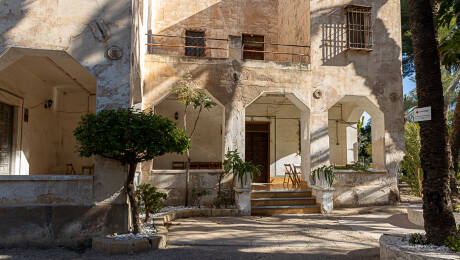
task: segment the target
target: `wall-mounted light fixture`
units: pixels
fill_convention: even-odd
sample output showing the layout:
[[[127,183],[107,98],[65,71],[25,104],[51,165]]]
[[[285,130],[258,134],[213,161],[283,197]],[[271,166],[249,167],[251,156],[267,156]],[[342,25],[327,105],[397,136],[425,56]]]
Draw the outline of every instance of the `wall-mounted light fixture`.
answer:
[[[175,112],[174,116],[175,120],[178,120],[179,118],[179,113],[177,112]]]
[[[53,101],[54,100],[48,99],[49,100],[45,101],[44,106],[45,109],[50,109],[52,107]]]

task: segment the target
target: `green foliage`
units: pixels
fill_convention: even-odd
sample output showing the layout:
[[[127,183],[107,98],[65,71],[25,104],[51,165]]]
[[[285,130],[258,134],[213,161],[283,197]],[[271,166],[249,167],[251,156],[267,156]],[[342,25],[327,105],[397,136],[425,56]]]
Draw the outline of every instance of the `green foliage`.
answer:
[[[152,159],[167,153],[184,153],[189,147],[190,141],[183,130],[177,128],[175,123],[166,118],[153,114],[153,112],[135,111],[132,109],[121,108],[117,110],[103,110],[96,114],[89,114],[82,117],[77,127],[73,132],[79,144],[78,150],[81,156],[88,157],[94,155],[98,155],[119,161],[123,164],[135,163]]]
[[[207,193],[206,189],[196,190],[198,189],[192,188],[192,204],[197,206],[200,207],[201,203],[201,199],[202,197],[207,195]]]
[[[235,201],[233,189],[229,189],[231,190],[225,190],[219,193],[214,205],[216,208],[227,207],[234,205]]]
[[[460,13],[460,1],[456,0],[437,0],[438,4],[438,14],[434,21],[438,29],[439,41],[439,50],[442,63],[449,70],[458,69],[460,62],[460,20],[458,17]],[[414,57],[413,53],[409,19],[410,15],[408,0],[400,0],[401,12],[401,30],[402,38],[403,76],[405,77],[411,75],[415,72],[414,65]]]
[[[460,252],[460,224],[457,229],[457,233],[453,236],[449,236],[447,240],[445,242],[445,246],[446,246],[451,250],[456,252]]]
[[[366,125],[366,126],[360,128],[360,131],[358,131],[358,155],[359,161],[363,164],[368,165],[373,162],[372,161],[372,146],[371,125],[371,121],[369,121]]]
[[[368,172],[369,170],[370,165],[366,164],[362,164],[358,162],[355,163],[350,165],[340,166],[334,166],[335,169],[339,169],[352,170],[362,172]]]
[[[186,106],[193,106],[194,109],[199,109],[200,107],[204,108],[209,109],[215,106],[216,104],[209,96],[193,88],[191,83],[184,83],[184,86],[178,89],[176,89],[174,93],[177,95],[178,100],[184,104]]]
[[[401,25],[402,47],[402,54],[403,76],[405,77],[411,75],[415,72],[414,61],[410,28],[410,12],[408,2],[408,0],[400,0],[401,14]]]
[[[405,113],[407,113],[414,108],[418,106],[418,100],[416,94],[416,89],[411,90],[408,94],[404,94],[403,99],[403,108]]]
[[[225,155],[224,166],[224,171],[229,174],[233,174],[239,181],[242,187],[246,184],[246,176],[248,173],[252,179],[254,175],[260,174],[259,166],[257,166],[250,162],[245,162],[240,156],[237,150],[232,151],[228,151]]]
[[[333,169],[334,169],[334,165],[332,165],[328,166],[324,165],[320,167],[313,170],[311,174],[313,182],[316,183],[316,180],[318,180],[322,177],[320,177],[321,173],[324,177],[330,188],[332,186],[335,179],[335,175]]]
[[[436,22],[438,26],[439,38],[439,49],[441,57],[442,63],[444,65],[449,69],[453,69],[451,68],[454,67],[458,68],[460,61],[460,17],[460,1],[456,0],[438,0],[439,7]]]
[[[401,166],[404,174],[402,178],[405,182],[409,184],[413,193],[417,195],[421,195],[420,178],[419,173],[422,175],[420,156],[421,139],[420,138],[420,126],[416,123],[410,122],[405,123],[405,142],[406,152],[402,162],[401,161]]]
[[[414,234],[410,234],[409,240],[409,244],[414,245],[427,245],[428,243],[425,235],[420,233],[412,233]]]
[[[157,188],[152,186],[149,184],[141,184],[137,186],[136,195],[140,203],[139,212],[146,213],[145,223],[149,220],[149,215],[154,214],[160,211],[164,207],[163,200],[167,199],[167,195],[165,193],[157,192]]]

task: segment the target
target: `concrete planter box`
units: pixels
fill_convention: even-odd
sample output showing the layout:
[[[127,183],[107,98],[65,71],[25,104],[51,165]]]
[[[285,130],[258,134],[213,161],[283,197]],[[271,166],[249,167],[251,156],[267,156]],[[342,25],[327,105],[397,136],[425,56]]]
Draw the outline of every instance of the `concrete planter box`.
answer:
[[[448,252],[439,252],[432,249],[427,249],[410,246],[405,246],[401,244],[402,236],[390,235],[384,234],[379,238],[380,246],[380,259],[383,260],[425,260],[444,259],[442,260],[460,259],[460,253]]]
[[[420,207],[411,207],[407,209],[408,216],[408,220],[415,225],[424,226],[423,209]],[[460,213],[455,213],[457,212],[454,213],[455,221],[457,226],[460,225]]]
[[[166,247],[167,235],[161,234],[157,235],[151,236],[150,237],[128,240],[115,240],[114,238],[106,237],[99,237],[93,238],[92,243],[92,248],[94,251],[101,252],[108,254],[131,254],[164,248]]]

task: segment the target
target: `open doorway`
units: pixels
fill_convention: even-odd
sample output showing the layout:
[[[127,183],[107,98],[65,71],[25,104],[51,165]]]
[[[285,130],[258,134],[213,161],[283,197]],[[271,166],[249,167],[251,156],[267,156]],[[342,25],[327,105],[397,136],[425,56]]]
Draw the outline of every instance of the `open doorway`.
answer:
[[[270,183],[270,171],[269,167],[270,157],[270,122],[246,122],[245,145],[245,160],[251,162],[255,165],[258,165],[260,170],[260,174],[253,177],[253,182],[260,183]]]
[[[384,120],[383,113],[372,103],[366,97],[358,96],[346,96],[330,107],[328,113],[328,129],[330,153],[330,163],[336,166],[336,168],[357,169],[384,169]]]

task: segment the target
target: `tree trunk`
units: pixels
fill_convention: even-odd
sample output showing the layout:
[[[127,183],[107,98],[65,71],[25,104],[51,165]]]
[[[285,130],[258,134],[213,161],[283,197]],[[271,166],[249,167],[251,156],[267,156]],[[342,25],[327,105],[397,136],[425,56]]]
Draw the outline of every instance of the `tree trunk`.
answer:
[[[414,61],[416,72],[416,84],[419,107],[431,106],[431,120],[420,122],[421,146],[420,156],[423,173],[423,193],[424,225],[428,241],[439,246],[450,236],[455,234],[456,228],[451,204],[449,180],[449,158],[447,138],[447,127],[444,117],[444,105],[438,49],[433,19],[431,0],[408,0],[411,12],[410,17],[412,40],[414,52]]]
[[[185,207],[187,207],[189,203],[189,184],[190,166],[190,148],[188,148],[186,154],[187,159],[186,162],[185,183]],[[186,134],[187,130],[187,107],[186,105],[183,118],[184,122],[184,131]]]
[[[453,121],[451,129],[449,141],[450,141],[452,160],[454,169],[454,173],[457,173],[458,169],[458,161],[460,145],[460,91],[457,98],[457,100],[456,107],[454,112]]]
[[[127,180],[125,184],[125,189],[127,193],[130,204],[130,208],[132,217],[132,224],[133,230],[131,231],[135,234],[139,233],[142,227],[138,214],[138,201],[135,193],[134,180],[137,164],[138,163],[130,163],[129,166],[128,176]]]

